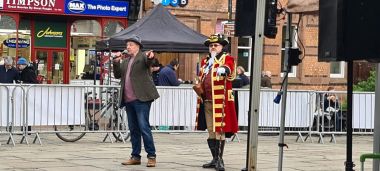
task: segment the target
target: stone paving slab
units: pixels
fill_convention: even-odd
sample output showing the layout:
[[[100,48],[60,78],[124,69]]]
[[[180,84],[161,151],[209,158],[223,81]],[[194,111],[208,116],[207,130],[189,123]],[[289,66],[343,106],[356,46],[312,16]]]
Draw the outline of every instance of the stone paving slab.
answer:
[[[2,145],[0,147],[0,170],[6,170],[61,171],[71,170],[80,171],[95,171],[102,170],[111,171],[118,170],[141,171],[205,171],[213,169],[202,169],[201,166],[212,159],[206,143],[207,133],[182,133],[178,134],[158,133],[154,133],[155,142],[157,150],[157,167],[153,168],[149,168],[145,167],[147,161],[145,152],[142,153],[142,165],[136,166],[124,166],[119,163],[129,158],[131,150],[131,145],[128,141],[126,144],[119,143],[101,142],[106,134],[88,134],[80,141],[73,143],[63,142],[53,134],[41,134],[42,146],[35,144],[16,144],[16,147],[5,144],[8,137],[0,135],[0,141]],[[319,144],[316,137],[313,137],[313,142],[295,142],[297,136],[291,135],[287,135],[284,140],[290,148],[284,148],[283,171],[340,171],[344,170],[344,166],[346,147],[346,136],[336,136],[337,144],[329,143],[329,138],[325,137],[325,144]],[[278,142],[278,135],[274,136],[259,136],[258,167],[258,171],[276,171],[278,166],[278,157],[279,153]],[[226,170],[238,171],[245,166],[247,134],[239,134],[241,142],[230,142],[226,144],[224,159],[225,160]],[[365,136],[354,136],[353,143],[353,158],[356,165],[355,169],[360,170],[359,158],[361,154],[372,152],[372,136],[367,135]],[[366,170],[372,170],[372,160],[366,161]],[[15,136],[16,142],[20,142],[21,136]]]

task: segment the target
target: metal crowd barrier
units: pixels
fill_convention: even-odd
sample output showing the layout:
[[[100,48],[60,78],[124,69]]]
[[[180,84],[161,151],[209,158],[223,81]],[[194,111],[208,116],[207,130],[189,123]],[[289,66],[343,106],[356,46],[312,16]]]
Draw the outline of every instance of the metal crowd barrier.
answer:
[[[330,141],[335,141],[335,134],[345,134],[346,128],[346,112],[343,104],[346,100],[346,92],[340,91],[327,92],[327,91],[302,91],[289,90],[287,98],[286,117],[285,129],[286,133],[294,133],[298,134],[297,139],[304,141],[313,135],[319,136],[319,142],[323,143],[323,135],[331,135],[332,139]],[[196,96],[190,86],[186,87],[161,87],[157,87],[161,97],[153,103],[150,120],[152,126],[159,131],[194,131],[195,123]],[[373,134],[374,99],[374,93],[368,92],[354,92],[353,121],[354,134]],[[279,90],[261,89],[261,98],[259,122],[259,133],[279,133],[280,125],[281,105],[273,102]],[[249,89],[234,89],[237,103],[238,122],[241,132],[246,132],[248,127],[249,93]],[[324,101],[324,94],[335,94],[339,106],[325,106]],[[331,108],[335,108],[334,112]]]
[[[1,102],[0,109],[0,135],[9,135],[11,138],[13,145],[15,144],[11,133],[10,134],[9,125],[9,121],[11,108],[10,103],[11,94],[10,90],[10,86],[14,86],[12,85],[0,84],[0,104]],[[0,144],[1,146],[1,141]]]
[[[171,87],[159,86],[157,88],[160,96],[152,105],[150,115],[150,123],[152,127],[156,130],[161,131],[194,131],[195,129],[196,110],[197,100],[197,95],[193,91],[192,87]]]
[[[14,135],[22,135],[20,143],[26,142],[29,145],[28,139],[30,135],[34,135],[33,143],[39,142],[41,145],[40,133],[55,133],[61,140],[72,142],[78,140],[83,137],[85,133],[107,133],[103,141],[108,137],[111,142],[113,142],[112,135],[118,140],[125,142],[128,137],[128,127],[125,110],[118,108],[118,104],[119,86],[104,86],[82,85],[5,85],[1,84],[0,94],[2,99],[0,107],[1,133],[9,134],[9,141],[14,142]]]
[[[14,142],[14,135],[22,136],[20,143],[29,143],[28,139],[30,135],[34,136],[33,144],[38,141],[41,145],[40,133],[55,133],[64,141],[75,141],[83,137],[85,133],[106,133],[104,141],[108,138],[113,143],[112,135],[116,140],[125,141],[128,137],[128,130],[125,110],[117,108],[117,96],[120,91],[120,86],[68,85],[28,85],[0,84],[0,135],[9,135],[7,143]],[[330,142],[335,142],[335,134],[345,134],[346,128],[346,113],[343,105],[346,100],[345,92],[336,91],[332,92],[320,91],[295,91],[289,90],[287,98],[285,133],[298,134],[297,140],[306,141],[316,135],[322,144],[324,135],[331,135]],[[158,86],[158,90],[161,97],[152,103],[150,121],[153,131],[186,132],[195,132],[196,106],[196,95],[190,86],[164,87]],[[355,92],[353,96],[353,129],[355,134],[372,134],[374,126],[374,93],[361,93]],[[273,100],[277,94],[277,90],[263,89],[261,93],[261,100],[259,118],[259,133],[279,133],[280,126],[281,104],[275,104]],[[247,131],[248,122],[249,98],[249,89],[234,89],[236,95],[238,123],[242,133]],[[332,106],[324,101],[326,94],[334,94],[338,102]]]

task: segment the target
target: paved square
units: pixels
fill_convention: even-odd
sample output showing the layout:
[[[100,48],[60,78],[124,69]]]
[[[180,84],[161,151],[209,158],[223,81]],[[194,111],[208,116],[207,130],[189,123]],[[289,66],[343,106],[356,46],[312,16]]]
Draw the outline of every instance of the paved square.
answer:
[[[33,144],[28,145],[24,144],[18,144],[14,147],[6,144],[7,135],[0,135],[0,141],[2,144],[0,147],[0,170],[33,170],[50,171],[81,170],[85,171],[90,170],[94,171],[101,170],[119,170],[142,171],[146,170],[153,171],[190,171],[213,170],[211,169],[202,169],[201,165],[211,160],[211,156],[206,143],[207,133],[154,133],[155,142],[157,150],[157,167],[153,168],[149,168],[145,167],[147,161],[145,150],[142,154],[142,165],[136,166],[123,166],[120,163],[129,157],[131,150],[131,145],[128,141],[127,144],[119,143],[102,142],[105,134],[99,134],[88,134],[80,141],[73,143],[62,142],[53,134],[41,134],[43,145]],[[329,143],[329,138],[325,136],[325,144],[317,144],[317,137],[313,137],[314,142],[295,142],[296,136],[292,135],[286,135],[285,140],[289,147],[288,149],[284,148],[283,171],[341,171],[345,169],[344,165],[346,149],[346,136],[337,136],[337,144]],[[258,171],[276,171],[278,164],[278,136],[261,135],[259,139],[258,162]],[[230,142],[226,144],[224,159],[226,170],[238,171],[245,166],[246,148],[247,134],[240,133],[241,142]],[[355,169],[360,171],[360,165],[359,158],[361,154],[372,152],[372,135],[365,136],[354,136],[353,143],[353,158],[356,165]],[[372,170],[372,160],[366,161],[366,170]],[[15,136],[16,143],[20,141],[21,136]],[[32,136],[28,139],[31,143]]]

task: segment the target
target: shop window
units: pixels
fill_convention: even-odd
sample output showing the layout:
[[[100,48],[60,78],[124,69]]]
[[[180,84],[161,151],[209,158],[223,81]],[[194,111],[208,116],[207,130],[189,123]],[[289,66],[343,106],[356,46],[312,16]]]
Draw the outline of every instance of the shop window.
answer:
[[[117,33],[123,30],[124,28],[122,24],[120,22],[116,21],[112,21],[108,22],[104,29],[104,36],[109,37],[116,33]]]
[[[283,78],[284,72],[284,67],[285,49],[286,31],[286,26],[283,26],[282,31],[282,41],[281,58],[281,75]],[[291,26],[291,31],[290,35],[292,39],[292,47],[294,48],[298,47],[297,42],[298,38],[297,33],[296,26]],[[290,69],[289,74],[288,72],[288,77],[296,77],[297,66],[292,66]]]
[[[343,62],[330,62],[330,77],[333,78],[344,78],[344,69],[345,63]]]
[[[16,50],[15,41],[17,36],[16,31],[16,24],[15,20],[11,17],[6,15],[0,15],[0,56],[10,56],[15,57],[16,55]]]
[[[97,40],[100,40],[101,36],[101,26],[97,21],[93,20],[77,20],[72,24],[71,29],[71,38],[70,61],[70,80],[81,78],[92,65],[91,61],[95,61],[95,55],[93,55],[95,48]]]
[[[238,66],[242,66],[246,71],[247,72],[246,75],[250,75],[251,68],[250,67],[252,52],[252,39],[248,37],[238,38],[238,63],[237,61]]]
[[[97,21],[93,20],[76,20],[71,26],[71,36],[101,36],[101,27],[99,23]]]
[[[31,59],[31,50],[30,45],[31,41],[31,37],[30,32],[31,34],[30,25],[30,20],[28,19],[21,19],[19,25],[19,29],[18,33],[19,37],[19,43],[23,43],[25,45],[19,47],[18,51],[19,49],[18,55],[24,57],[28,59]]]

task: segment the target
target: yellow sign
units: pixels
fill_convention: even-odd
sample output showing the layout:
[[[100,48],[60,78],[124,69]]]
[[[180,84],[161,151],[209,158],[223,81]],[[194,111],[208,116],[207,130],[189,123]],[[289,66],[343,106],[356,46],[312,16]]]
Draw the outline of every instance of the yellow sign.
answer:
[[[45,29],[47,30],[42,30],[37,33],[37,37],[39,38],[44,37],[55,37],[62,38],[63,36],[63,32],[57,32],[51,31],[53,30],[49,27],[47,28]]]

